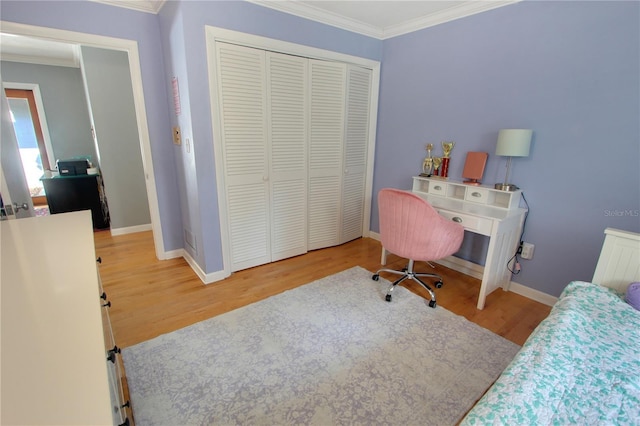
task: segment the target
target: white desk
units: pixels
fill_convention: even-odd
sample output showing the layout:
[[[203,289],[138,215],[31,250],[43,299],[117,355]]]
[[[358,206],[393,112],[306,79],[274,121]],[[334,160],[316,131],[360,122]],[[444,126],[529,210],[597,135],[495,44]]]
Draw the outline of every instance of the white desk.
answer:
[[[413,192],[425,199],[443,216],[459,223],[468,231],[489,237],[489,244],[481,279],[482,281],[477,304],[477,309],[483,309],[487,295],[500,287],[508,291],[511,280],[511,273],[506,265],[517,250],[526,210],[519,207],[520,191],[509,192],[496,190],[492,187],[467,185],[462,182],[433,178],[414,177]],[[386,251],[383,247],[381,263],[386,264]]]

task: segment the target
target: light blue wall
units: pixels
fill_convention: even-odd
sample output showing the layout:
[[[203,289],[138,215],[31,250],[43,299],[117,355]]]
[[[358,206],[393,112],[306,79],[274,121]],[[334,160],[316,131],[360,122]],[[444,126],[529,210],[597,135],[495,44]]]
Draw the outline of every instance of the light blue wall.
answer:
[[[484,181],[491,184],[504,180],[505,159],[494,155],[498,130],[502,128],[532,128],[534,133],[530,157],[514,159],[512,181],[522,187],[531,208],[523,239],[536,245],[534,260],[522,260],[523,271],[513,281],[556,296],[570,280],[591,280],[606,226],[640,232],[640,31],[640,2],[530,2],[526,1],[384,41],[374,192],[383,187],[411,188],[411,176],[419,172],[426,142],[455,141],[449,176],[460,179],[466,151],[486,151],[490,153]],[[377,206],[373,206],[372,229],[378,230]]]

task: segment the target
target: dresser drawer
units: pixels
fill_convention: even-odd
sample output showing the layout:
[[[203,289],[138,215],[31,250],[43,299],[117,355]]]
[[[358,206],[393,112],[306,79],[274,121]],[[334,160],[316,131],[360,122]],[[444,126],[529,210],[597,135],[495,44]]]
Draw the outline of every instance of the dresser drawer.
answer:
[[[488,203],[489,194],[489,190],[485,188],[468,188],[465,195],[465,200],[477,203],[486,204]]]
[[[492,220],[464,214],[443,210],[438,210],[438,213],[442,216],[448,219],[461,224],[467,230],[484,235],[491,235],[492,225]]]

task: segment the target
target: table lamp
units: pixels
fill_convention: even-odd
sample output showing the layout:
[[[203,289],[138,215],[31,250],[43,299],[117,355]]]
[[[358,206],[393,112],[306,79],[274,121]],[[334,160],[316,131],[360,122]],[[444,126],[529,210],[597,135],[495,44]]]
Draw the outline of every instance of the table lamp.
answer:
[[[512,157],[527,157],[529,154],[532,135],[533,131],[529,129],[502,129],[499,132],[496,148],[496,155],[508,157],[507,164],[507,169],[504,183],[495,183],[495,189],[506,191],[514,191],[518,189],[516,185],[508,183],[511,165]]]

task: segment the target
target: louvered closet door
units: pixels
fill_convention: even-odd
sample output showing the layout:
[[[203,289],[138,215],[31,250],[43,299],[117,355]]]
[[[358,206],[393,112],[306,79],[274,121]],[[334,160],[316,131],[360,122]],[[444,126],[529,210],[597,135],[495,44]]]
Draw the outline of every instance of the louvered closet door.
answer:
[[[363,236],[363,223],[368,139],[369,129],[369,112],[372,71],[354,66],[349,66],[347,74],[346,114],[344,156],[344,171],[342,197],[342,212],[340,244]]]
[[[309,219],[308,230],[310,250],[339,244],[343,161],[344,108],[346,64],[310,60],[310,127],[309,150]]]
[[[270,150],[270,186],[272,214],[271,229],[272,253],[271,260],[274,261],[305,253],[307,249],[307,81],[307,59],[278,53],[267,52],[267,68]]]
[[[215,43],[219,66],[220,104],[222,118],[224,167],[230,240],[231,270],[235,271],[270,262],[271,258],[270,237],[269,172],[267,142],[265,51],[221,43]]]

